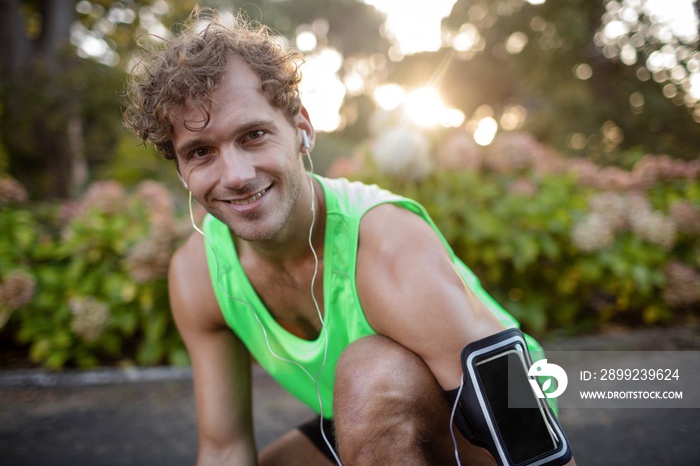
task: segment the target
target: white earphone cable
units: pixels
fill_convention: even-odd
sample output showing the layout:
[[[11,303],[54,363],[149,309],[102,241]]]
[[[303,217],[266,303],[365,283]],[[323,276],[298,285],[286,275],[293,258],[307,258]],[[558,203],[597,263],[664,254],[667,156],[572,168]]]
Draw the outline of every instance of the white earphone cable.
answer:
[[[253,311],[254,316],[262,331],[269,352],[277,359],[297,366],[310,378],[314,385],[319,405],[320,417],[320,430],[323,438],[338,465],[343,466],[333,446],[326,435],[323,423],[323,402],[319,384],[319,380],[326,364],[328,351],[328,335],[324,319],[314,289],[319,267],[319,259],[312,242],[313,230],[316,218],[315,191],[313,177],[309,174],[309,180],[311,191],[311,207],[312,217],[309,231],[308,242],[314,258],[314,271],[310,284],[311,295],[321,326],[321,335],[324,340],[324,350],[321,365],[315,377],[299,362],[280,356],[271,347],[266,329],[259,317],[258,313],[254,306],[248,302],[229,293],[222,284],[222,272],[215,249],[213,244],[207,241],[204,233],[195,223],[192,206],[192,193],[189,191],[189,212],[193,228],[202,235],[212,251],[216,265],[217,286],[227,297],[248,307]],[[310,173],[313,173],[313,164],[308,147],[305,144],[305,153],[310,165]]]
[[[311,282],[311,296],[314,303],[321,326],[321,332],[324,339],[324,352],[322,362],[316,377],[313,379],[321,412],[320,427],[321,434],[326,444],[329,448],[339,466],[343,466],[334,448],[326,435],[323,423],[323,404],[319,384],[319,379],[327,361],[328,345],[328,335],[325,321],[315,294],[314,287],[318,272],[319,264],[318,256],[312,242],[313,228],[315,224],[316,214],[315,201],[316,197],[313,177],[309,174],[309,179],[311,191],[311,205],[312,219],[309,231],[308,242],[314,258],[315,264],[314,271]],[[310,167],[310,173],[313,173],[313,164],[308,147],[305,145],[305,151]]]
[[[461,466],[457,443],[454,431],[454,420],[456,411],[464,385],[464,377],[461,377],[459,389],[451,410],[450,421],[449,425],[450,427],[450,432],[454,448],[454,452],[456,461],[458,466]]]

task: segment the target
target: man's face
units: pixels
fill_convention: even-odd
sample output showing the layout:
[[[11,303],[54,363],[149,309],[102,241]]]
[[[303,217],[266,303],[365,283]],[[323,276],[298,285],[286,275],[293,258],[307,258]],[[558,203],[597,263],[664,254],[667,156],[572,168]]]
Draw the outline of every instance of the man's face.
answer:
[[[288,225],[290,216],[294,211],[305,174],[300,152],[300,128],[308,128],[309,122],[302,112],[297,118],[298,128],[291,124],[281,110],[272,106],[262,91],[259,79],[247,65],[236,59],[213,92],[209,123],[202,128],[203,114],[191,101],[170,115],[174,130],[173,142],[181,176],[193,194],[207,211],[229,226],[236,236],[247,241],[268,241],[273,239]]]

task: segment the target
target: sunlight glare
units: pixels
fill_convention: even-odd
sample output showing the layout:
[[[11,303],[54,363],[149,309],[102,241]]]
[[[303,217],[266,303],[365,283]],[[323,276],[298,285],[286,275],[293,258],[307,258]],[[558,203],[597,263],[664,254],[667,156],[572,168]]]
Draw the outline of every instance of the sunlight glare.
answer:
[[[482,39],[477,28],[472,23],[467,23],[460,28],[460,32],[452,39],[452,47],[459,52],[466,52],[474,48],[479,42]]]
[[[329,48],[323,48],[312,54],[308,55],[302,67],[304,78],[301,85],[301,92],[304,104],[307,109],[316,130],[324,132],[331,132],[339,128],[342,123],[340,115],[340,109],[346,94],[346,89],[338,75],[343,62],[342,56],[337,50]]]
[[[684,94],[678,102],[683,102],[692,109],[698,101],[697,93],[692,91],[693,83],[699,72],[693,61],[691,50],[697,46],[699,18],[692,0],[622,0],[606,2],[607,13],[603,16],[603,25],[594,39],[606,57],[618,59],[627,66],[635,66],[640,60],[645,67],[639,67],[636,73],[640,80],[645,81],[652,78],[663,86],[663,94],[670,99],[678,99],[680,86]],[[647,44],[651,45],[651,51],[646,53]]]
[[[458,109],[454,108],[446,107],[440,113],[440,119],[439,124],[446,128],[456,128],[461,126],[464,122],[466,117],[462,111]]]
[[[659,24],[667,25],[676,37],[689,44],[698,39],[698,15],[696,14],[692,0],[644,0],[643,5],[645,13],[649,15]],[[625,0],[623,4],[629,3],[629,0]]]
[[[406,55],[427,51],[437,51],[442,45],[442,39],[441,22],[443,18],[449,15],[456,0],[435,0],[428,3],[423,0],[363,0],[369,5],[373,6],[386,15],[386,29],[397,43],[401,54]]]
[[[414,90],[407,95],[405,103],[405,111],[408,118],[414,123],[422,127],[431,128],[439,126],[446,127],[458,127],[464,122],[465,116],[460,110],[446,106],[438,92],[434,88],[428,87],[423,87]]]
[[[509,36],[505,43],[506,50],[512,55],[516,55],[520,53],[524,49],[528,42],[528,36],[524,33],[520,31],[516,31]]]
[[[465,120],[465,116],[462,111],[445,105],[438,92],[433,87],[424,87],[415,89],[407,94],[403,88],[396,84],[387,84],[378,87],[374,90],[373,95],[375,101],[379,107],[386,111],[391,111],[400,108],[405,117],[414,124],[426,128],[443,127],[448,128],[461,126]]]
[[[506,108],[500,119],[500,125],[504,130],[509,131],[520,129],[525,123],[527,116],[527,112],[526,108],[520,105],[514,105]]]
[[[297,34],[296,39],[296,44],[298,49],[304,52],[309,52],[314,50],[317,46],[317,39],[315,34],[311,31],[302,31]]]
[[[477,124],[476,129],[473,136],[476,143],[482,146],[486,146],[490,144],[494,139],[498,129],[498,125],[496,121],[493,117],[485,117],[480,120]]]
[[[378,105],[384,110],[392,110],[398,108],[403,103],[406,98],[406,94],[403,88],[397,84],[387,84],[385,85],[379,86],[373,91],[373,96]]]
[[[689,93],[696,101],[700,100],[700,74],[694,74],[689,81]]]
[[[410,120],[419,125],[425,127],[437,126],[439,116],[444,107],[442,100],[438,93],[433,88],[425,87],[413,91],[406,97],[406,113]]]

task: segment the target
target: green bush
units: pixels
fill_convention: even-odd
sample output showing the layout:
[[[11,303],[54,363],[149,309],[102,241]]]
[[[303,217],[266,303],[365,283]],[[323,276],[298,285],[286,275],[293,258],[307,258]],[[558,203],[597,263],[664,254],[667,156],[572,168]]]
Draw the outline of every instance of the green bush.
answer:
[[[534,145],[530,139],[514,135],[515,142],[495,143],[488,151],[462,145],[456,158],[453,153],[445,159],[445,148],[434,153],[433,171],[418,177],[403,176],[400,172],[380,173],[369,155],[363,159],[355,157],[352,163],[344,162],[345,176],[376,184],[416,200],[424,205],[455,251],[480,278],[484,287],[534,335],[558,328],[571,334],[590,331],[611,323],[627,325],[668,324],[695,312],[700,301],[700,200],[699,165],[662,157],[646,156],[630,171],[601,167],[583,160],[567,159]]]
[[[27,346],[31,361],[51,369],[67,366],[90,367],[106,363],[152,365],[165,363],[179,365],[188,364],[187,355],[171,318],[168,301],[166,275],[169,258],[180,237],[169,194],[163,186],[151,181],[141,182],[130,196],[119,183],[111,181],[93,183],[79,203],[30,205],[10,201],[0,212],[0,293],[24,298],[11,300],[12,306],[5,306],[4,313],[9,318],[4,331],[12,333],[16,342]]]
[[[485,288],[534,335],[558,328],[570,333],[593,330],[612,322],[626,324],[666,324],[696,313],[700,299],[700,162],[679,162],[666,157],[643,157],[630,171],[600,167],[582,160],[564,159],[534,146],[530,139],[495,144],[485,155],[460,142],[457,158],[444,147],[434,152],[433,169],[409,178],[398,171],[382,175],[367,159],[339,160],[334,173],[370,182],[415,199],[425,206],[459,256],[480,278]],[[24,188],[11,178],[0,178],[0,335],[26,347],[32,362],[52,369],[67,366],[90,367],[105,363],[186,365],[189,359],[171,318],[167,295],[166,270],[171,253],[184,235],[173,211],[172,199],[163,185],[152,181],[139,183],[130,194],[116,181],[94,182],[78,204],[27,204]]]

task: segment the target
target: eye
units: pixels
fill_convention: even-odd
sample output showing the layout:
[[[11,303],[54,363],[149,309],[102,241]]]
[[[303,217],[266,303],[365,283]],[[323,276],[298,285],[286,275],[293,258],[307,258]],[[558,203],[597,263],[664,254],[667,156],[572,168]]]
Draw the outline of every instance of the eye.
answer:
[[[209,149],[205,148],[197,148],[191,152],[192,157],[199,158],[201,158],[207,155],[211,152]]]
[[[262,130],[253,130],[244,134],[243,140],[244,142],[257,140],[263,137],[266,133],[266,131]]]

